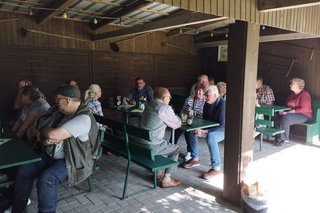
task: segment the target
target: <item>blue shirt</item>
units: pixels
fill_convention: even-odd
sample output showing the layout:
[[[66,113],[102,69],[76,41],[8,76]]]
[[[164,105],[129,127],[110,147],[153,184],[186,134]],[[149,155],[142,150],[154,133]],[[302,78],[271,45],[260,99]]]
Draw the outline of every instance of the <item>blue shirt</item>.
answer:
[[[129,100],[135,100],[138,105],[139,100],[145,98],[146,98],[146,101],[149,101],[154,100],[154,92],[152,88],[150,86],[146,85],[140,90],[139,90],[136,88],[131,91],[128,95]]]

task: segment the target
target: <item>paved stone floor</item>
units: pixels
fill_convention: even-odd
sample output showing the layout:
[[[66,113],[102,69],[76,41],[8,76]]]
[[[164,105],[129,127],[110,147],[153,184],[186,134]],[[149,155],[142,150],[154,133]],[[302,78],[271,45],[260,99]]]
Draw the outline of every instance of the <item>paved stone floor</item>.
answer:
[[[222,213],[243,212],[242,208],[234,206],[222,199],[221,195],[223,183],[223,175],[219,175],[212,180],[208,181],[201,178],[201,174],[209,169],[209,153],[204,139],[200,139],[200,166],[191,169],[177,168],[174,176],[182,180],[181,186],[167,189],[158,188],[152,190],[151,174],[146,170],[137,165],[133,164],[128,189],[129,198],[125,200],[121,200],[123,185],[125,174],[126,162],[123,158],[114,156],[103,156],[100,162],[101,169],[94,174],[92,179],[94,190],[93,192],[87,192],[88,188],[87,181],[76,187],[69,188],[65,185],[60,188],[57,212],[69,213],[82,212],[90,212],[94,213],[107,212],[133,212],[171,212],[175,213],[190,212],[220,212]],[[311,184],[300,183],[301,179],[313,181],[319,178],[319,174],[314,172],[310,174],[316,167],[311,166],[320,163],[320,149],[294,142],[284,147],[275,147],[269,143],[264,143],[262,152],[257,151],[259,142],[255,142],[254,160],[252,172],[251,176],[262,181],[267,181],[265,185],[271,198],[269,212],[274,212],[278,213],[287,212],[320,212],[320,208],[316,204],[320,194],[320,186]],[[28,212],[37,212],[37,198],[34,190],[31,197],[32,203],[28,208]],[[181,158],[186,151],[184,138],[180,137],[179,144],[181,148]],[[223,157],[223,142],[219,146]],[[301,156],[301,153],[310,153],[305,156]],[[306,166],[306,162],[311,162],[311,165]],[[301,197],[308,198],[301,202]],[[282,160],[284,156],[287,160]],[[313,199],[315,195],[317,199]]]

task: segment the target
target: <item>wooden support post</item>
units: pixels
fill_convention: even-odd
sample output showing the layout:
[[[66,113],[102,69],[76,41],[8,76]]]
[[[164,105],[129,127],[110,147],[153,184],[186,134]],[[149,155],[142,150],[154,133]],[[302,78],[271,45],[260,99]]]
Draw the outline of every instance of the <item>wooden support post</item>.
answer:
[[[228,91],[226,107],[226,123],[225,140],[224,163],[224,179],[223,198],[236,205],[241,205],[240,186],[246,173],[248,166],[253,159],[253,134],[254,124],[255,102],[255,92],[257,72],[259,40],[259,25],[242,21],[238,21],[229,28],[227,79]]]

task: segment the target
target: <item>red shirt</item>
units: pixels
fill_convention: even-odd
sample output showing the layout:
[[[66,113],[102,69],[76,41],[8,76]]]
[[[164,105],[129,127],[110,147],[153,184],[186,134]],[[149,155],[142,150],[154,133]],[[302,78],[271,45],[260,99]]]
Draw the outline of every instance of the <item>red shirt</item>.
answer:
[[[295,92],[291,92],[287,98],[287,106],[295,110],[295,113],[300,113],[310,118],[312,118],[312,117],[311,98],[309,93],[307,91],[303,90],[298,94],[293,93]]]

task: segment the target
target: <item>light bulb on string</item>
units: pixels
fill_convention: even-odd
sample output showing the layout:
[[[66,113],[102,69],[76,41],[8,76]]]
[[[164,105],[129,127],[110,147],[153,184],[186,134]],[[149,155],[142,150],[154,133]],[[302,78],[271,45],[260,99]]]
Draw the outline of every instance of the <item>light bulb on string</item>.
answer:
[[[182,34],[183,32],[182,28],[180,28],[179,33]]]
[[[94,24],[97,24],[98,22],[97,18],[94,18],[93,21]]]
[[[28,15],[31,16],[33,15],[32,7],[29,7],[28,10]]]
[[[225,37],[228,38],[228,33],[227,34],[226,32]]]
[[[262,27],[262,30],[265,30],[266,29],[265,25],[262,25],[261,29]]]
[[[66,12],[63,13],[63,18],[66,19],[68,18],[68,16]]]
[[[210,35],[210,37],[213,37],[214,36],[214,32],[212,31]]]

